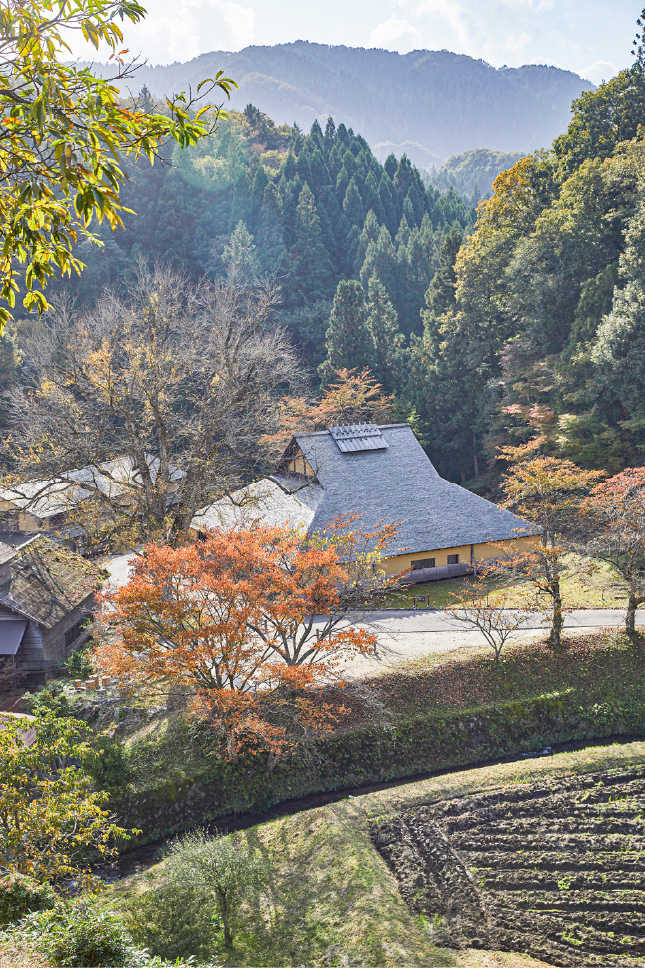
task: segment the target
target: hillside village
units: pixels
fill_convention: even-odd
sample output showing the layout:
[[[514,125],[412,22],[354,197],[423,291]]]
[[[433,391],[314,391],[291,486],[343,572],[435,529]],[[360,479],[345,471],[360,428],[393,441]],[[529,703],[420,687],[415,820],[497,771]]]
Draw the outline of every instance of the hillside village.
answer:
[[[3,288],[0,297],[0,968],[252,968],[256,966],[450,966],[454,968],[637,968],[645,959],[643,859],[645,771],[645,456],[641,345],[645,335],[645,9],[639,21],[631,65],[595,87],[576,74],[547,67],[500,68],[446,51],[389,52],[301,42],[206,54],[185,63],[153,67],[127,62],[124,37],[146,14],[136,3],[0,0],[0,101],[7,138],[0,138]],[[394,71],[384,115],[359,128],[377,60]],[[69,30],[114,51],[108,65],[64,56]],[[221,71],[181,93],[180,81],[214,62]],[[308,132],[285,120],[285,104],[313,114]],[[311,84],[325,69],[331,79],[317,111]],[[356,73],[356,90],[344,90],[339,64]],[[451,136],[442,124],[449,106],[456,118]]]

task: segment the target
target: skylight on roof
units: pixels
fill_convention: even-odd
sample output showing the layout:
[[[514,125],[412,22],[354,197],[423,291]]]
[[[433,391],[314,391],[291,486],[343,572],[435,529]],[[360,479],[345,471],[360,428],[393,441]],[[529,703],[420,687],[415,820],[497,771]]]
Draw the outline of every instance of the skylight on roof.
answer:
[[[388,445],[383,437],[379,427],[373,424],[365,423],[359,424],[330,427],[329,432],[342,453],[354,453],[367,451],[388,449]]]

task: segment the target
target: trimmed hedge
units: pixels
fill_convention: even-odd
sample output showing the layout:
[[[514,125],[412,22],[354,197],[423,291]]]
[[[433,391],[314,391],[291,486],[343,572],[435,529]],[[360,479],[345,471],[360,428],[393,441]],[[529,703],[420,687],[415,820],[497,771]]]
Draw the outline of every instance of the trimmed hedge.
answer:
[[[177,769],[169,774],[166,769],[163,782],[140,790],[129,786],[112,793],[112,806],[123,826],[140,828],[144,833],[131,846],[184,830],[202,822],[237,813],[259,813],[281,802],[311,794],[398,779],[543,748],[556,743],[607,738],[618,735],[639,738],[645,736],[645,703],[641,701],[614,701],[584,706],[577,691],[572,689],[523,701],[501,703],[467,711],[429,712],[392,725],[368,725],[326,738],[317,745],[314,757],[299,754],[279,764],[268,774],[263,757],[250,757],[233,765],[213,756],[204,760],[203,770],[196,776],[187,776],[181,772],[181,754],[178,749]],[[159,776],[152,749],[149,776]]]

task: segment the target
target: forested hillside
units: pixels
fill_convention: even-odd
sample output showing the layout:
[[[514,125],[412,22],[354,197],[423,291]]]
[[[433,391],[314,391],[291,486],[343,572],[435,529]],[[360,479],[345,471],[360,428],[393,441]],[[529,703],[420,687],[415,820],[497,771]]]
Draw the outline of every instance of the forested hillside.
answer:
[[[509,169],[523,157],[522,152],[505,152],[479,148],[449,157],[439,169],[434,168],[428,172],[427,179],[433,187],[443,192],[453,188],[464,197],[479,199],[490,194],[494,180],[501,172]]]
[[[236,53],[217,51],[202,55],[187,63],[153,67],[143,65],[137,73],[140,83],[145,83],[155,97],[186,89],[221,70],[238,81],[240,90],[232,96],[231,106],[240,111],[250,101],[278,123],[297,123],[307,131],[316,118],[323,124],[328,116],[362,134],[382,161],[391,151],[399,156],[405,151],[415,164],[427,168],[440,165],[450,155],[475,148],[526,152],[547,146],[569,123],[571,101],[593,85],[573,73],[551,67],[534,65],[497,69],[480,60],[446,51],[418,50],[405,55],[385,50],[321,45],[300,41],[289,44],[250,47]]]
[[[125,218],[125,232],[102,231],[104,248],[85,242],[79,250],[87,269],[65,285],[82,304],[91,304],[106,284],[121,286],[138,257],[182,267],[194,278],[202,274],[248,281],[271,277],[281,288],[280,316],[316,385],[317,368],[325,358],[325,337],[335,291],[340,279],[360,279],[367,292],[371,277],[378,278],[387,296],[387,310],[404,336],[422,331],[420,312],[447,233],[460,240],[474,225],[475,213],[454,191],[442,195],[430,187],[427,191],[417,169],[406,159],[388,158],[383,166],[377,161],[364,138],[329,119],[324,132],[316,121],[308,136],[291,127],[277,127],[252,106],[242,114],[234,114],[196,148],[173,154],[173,164],[150,166],[146,160],[131,166],[122,198],[136,213]],[[4,358],[9,368],[14,358],[5,340]]]
[[[278,126],[253,106],[221,123],[214,135],[188,151],[175,153],[172,165],[133,164],[123,199],[138,214],[127,217],[125,232],[103,232],[104,249],[84,242],[80,252],[88,268],[70,287],[80,304],[93,302],[105,284],[122,285],[138,257],[182,267],[195,279],[202,273],[243,282],[271,278],[281,286],[280,318],[299,354],[314,391],[330,382],[339,368],[367,367],[396,399],[398,418],[410,419],[441,474],[483,489],[494,487],[498,447],[544,437],[544,447],[586,466],[616,470],[643,460],[645,444],[644,343],[645,329],[645,143],[638,124],[645,123],[645,73],[640,59],[634,68],[576,101],[573,121],[550,149],[523,158],[496,178],[492,197],[475,211],[456,192],[425,188],[420,173],[406,157],[378,162],[364,137],[331,120],[304,135],[297,127]],[[6,386],[19,377],[20,341],[8,333],[0,345],[0,374]],[[482,160],[467,156],[462,173]]]
[[[422,419],[428,451],[443,472],[455,478],[478,476],[502,446],[543,438],[542,448],[589,467],[606,467],[613,471],[644,462],[645,450],[645,140],[645,67],[642,47],[634,67],[576,102],[574,120],[549,151],[526,157],[496,179],[492,199],[480,206],[476,229],[456,256],[454,271],[448,258],[429,288],[422,339],[413,340],[411,355],[412,376],[405,394]]]

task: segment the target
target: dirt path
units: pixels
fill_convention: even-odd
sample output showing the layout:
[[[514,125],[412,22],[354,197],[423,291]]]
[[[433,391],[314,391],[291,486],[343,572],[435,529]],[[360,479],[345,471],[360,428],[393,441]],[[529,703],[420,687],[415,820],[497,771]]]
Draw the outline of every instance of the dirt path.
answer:
[[[417,611],[377,612],[366,615],[365,626],[377,632],[383,657],[378,660],[365,657],[352,661],[347,667],[348,675],[356,678],[370,676],[422,657],[478,648],[485,645],[483,637],[478,630],[466,630],[447,613],[440,610]],[[617,609],[574,610],[565,617],[565,634],[570,635],[587,634],[605,628],[621,628],[624,623],[624,611]],[[540,620],[534,620],[512,636],[510,641],[533,641],[543,637],[549,620],[544,617]],[[637,615],[637,624],[645,628],[645,610],[640,610]]]

